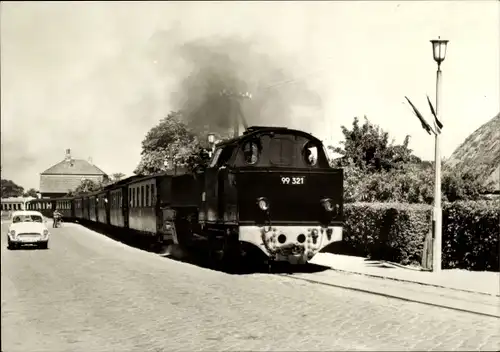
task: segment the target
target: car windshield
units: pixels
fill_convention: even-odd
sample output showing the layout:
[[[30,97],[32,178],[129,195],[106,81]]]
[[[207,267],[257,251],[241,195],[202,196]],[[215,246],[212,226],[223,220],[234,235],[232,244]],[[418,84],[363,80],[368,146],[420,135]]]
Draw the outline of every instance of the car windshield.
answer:
[[[37,222],[42,223],[43,221],[42,217],[39,215],[18,215],[13,218],[13,223],[28,222]]]

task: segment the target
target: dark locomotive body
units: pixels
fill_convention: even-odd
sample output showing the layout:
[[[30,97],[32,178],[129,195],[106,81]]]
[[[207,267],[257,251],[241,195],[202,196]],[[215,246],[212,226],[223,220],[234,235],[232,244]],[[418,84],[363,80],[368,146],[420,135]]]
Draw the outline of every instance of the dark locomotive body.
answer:
[[[334,169],[329,166],[321,141],[304,132],[290,129],[273,127],[251,127],[242,136],[218,144],[207,169],[191,172],[182,169],[154,175],[129,177],[94,193],[56,200],[39,200],[40,204],[47,203],[51,213],[57,207],[67,219],[120,229],[137,237],[156,243],[173,243],[185,246],[195,245],[201,237],[209,241],[209,251],[235,260],[249,249],[257,249],[271,260],[298,263],[306,262],[328,244],[342,240],[343,208],[343,173],[341,169]]]

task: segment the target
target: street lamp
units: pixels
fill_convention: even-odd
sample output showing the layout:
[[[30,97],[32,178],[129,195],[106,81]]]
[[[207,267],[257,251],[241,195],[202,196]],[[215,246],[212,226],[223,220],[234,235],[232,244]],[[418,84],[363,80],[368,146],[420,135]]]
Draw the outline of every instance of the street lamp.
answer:
[[[441,195],[441,167],[440,144],[439,136],[440,136],[442,125],[438,122],[443,120],[440,115],[441,79],[441,64],[445,59],[448,40],[441,40],[439,36],[437,40],[431,40],[433,52],[433,57],[437,64],[436,83],[435,118],[434,128],[436,132],[435,135],[435,176],[434,199],[433,215],[432,224],[434,237],[433,250],[433,262],[432,269],[435,273],[441,271],[442,245],[442,218]]]
[[[215,145],[215,135],[213,133],[209,133],[207,137],[210,148],[209,155],[209,157],[212,157]]]
[[[435,158],[434,162],[435,166],[434,201],[432,216],[432,226],[433,242],[432,246],[433,252],[432,259],[432,269],[435,273],[441,271],[442,245],[442,219],[441,196],[441,163],[439,139],[443,126],[439,113],[441,90],[441,72],[440,65],[445,59],[448,40],[441,40],[439,36],[437,40],[431,40],[433,51],[433,56],[438,65],[436,79],[436,108],[434,108],[429,97],[427,99],[432,113],[434,117],[434,123],[432,127],[406,95],[405,97],[420,121],[424,130],[430,135],[434,134],[435,138]]]

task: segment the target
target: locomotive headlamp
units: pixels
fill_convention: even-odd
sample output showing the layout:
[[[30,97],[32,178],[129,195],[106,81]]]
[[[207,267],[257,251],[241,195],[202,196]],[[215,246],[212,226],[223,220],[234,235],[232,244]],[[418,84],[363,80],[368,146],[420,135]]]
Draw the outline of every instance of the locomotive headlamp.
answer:
[[[332,200],[333,199],[327,198],[323,199],[322,198],[321,203],[322,205],[326,211],[331,212],[334,210],[334,204]]]
[[[257,199],[257,203],[260,209],[264,211],[267,211],[269,208],[269,202],[265,197],[261,197]]]

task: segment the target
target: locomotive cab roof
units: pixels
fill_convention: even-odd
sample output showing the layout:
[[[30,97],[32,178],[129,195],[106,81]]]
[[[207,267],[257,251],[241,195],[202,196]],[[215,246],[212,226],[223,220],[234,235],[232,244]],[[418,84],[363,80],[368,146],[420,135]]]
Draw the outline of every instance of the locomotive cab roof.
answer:
[[[306,132],[283,127],[253,126],[248,128],[241,136],[218,143],[216,147],[215,153],[210,163],[209,167],[219,167],[224,165],[238,167],[271,167],[306,168],[329,168],[328,161],[321,140]]]

